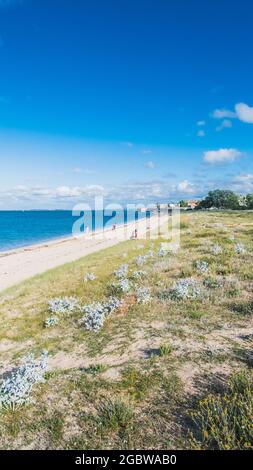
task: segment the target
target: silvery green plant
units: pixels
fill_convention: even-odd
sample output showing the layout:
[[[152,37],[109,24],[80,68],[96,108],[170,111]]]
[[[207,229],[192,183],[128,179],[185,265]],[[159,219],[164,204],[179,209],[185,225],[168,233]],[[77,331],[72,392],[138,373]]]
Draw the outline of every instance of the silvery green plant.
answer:
[[[145,255],[140,255],[135,258],[135,262],[138,267],[142,267],[145,263],[147,259]]]
[[[88,330],[94,330],[94,331],[98,330],[103,326],[105,318],[105,311],[104,304],[99,302],[94,302],[94,303],[87,305],[83,307],[83,311],[85,315],[81,321]]]
[[[214,244],[211,248],[211,252],[216,255],[221,254],[222,252],[222,247],[220,245],[216,244]]]
[[[151,296],[150,289],[145,287],[138,287],[135,292],[136,296],[137,303],[146,304],[151,302]]]
[[[170,297],[173,299],[185,300],[188,299],[195,299],[201,297],[202,292],[201,291],[200,285],[195,279],[191,278],[184,278],[186,279],[179,280],[175,282],[173,287],[170,292]]]
[[[65,297],[61,298],[55,298],[48,301],[48,305],[49,311],[55,314],[67,315],[79,308],[78,300],[74,297]]]
[[[93,281],[96,280],[96,275],[94,273],[88,272],[84,277],[84,281],[87,282]]]
[[[119,279],[126,277],[128,274],[129,266],[126,264],[124,264],[120,266],[114,273],[115,277]]]
[[[151,249],[150,249],[145,256],[147,257],[145,258],[153,258],[154,256],[154,251]]]
[[[24,357],[23,362],[20,367],[12,372],[10,376],[3,380],[0,387],[0,407],[6,409],[10,409],[14,410],[21,406],[32,402],[31,395],[34,384],[44,382],[44,376],[48,366],[48,353],[44,352],[41,356],[40,360],[35,361],[33,354],[30,354]]]
[[[105,305],[106,315],[107,315],[111,314],[114,310],[118,309],[122,304],[122,300],[116,297],[109,297],[109,298],[106,303],[105,301],[104,307]]]
[[[241,243],[237,243],[234,248],[235,252],[238,254],[245,254],[246,252],[245,246]]]
[[[199,260],[195,262],[195,266],[197,271],[202,274],[207,274],[209,270],[209,266],[208,262],[200,260]]]
[[[140,271],[135,271],[132,273],[132,277],[137,280],[140,279],[141,279],[145,277],[147,273],[144,271],[142,270],[138,270]]]
[[[127,279],[121,279],[119,282],[119,286],[123,293],[128,293],[131,289],[131,284],[129,280]]]
[[[168,251],[164,249],[161,247],[160,247],[157,253],[158,258],[159,257],[163,257],[167,255],[168,253]]]
[[[52,327],[58,324],[59,322],[59,317],[56,316],[56,315],[52,315],[48,317],[45,321],[45,327],[50,328],[48,327]]]
[[[121,278],[117,283],[113,283],[112,286],[115,291],[115,293],[128,293],[131,289],[132,286],[131,285],[130,281],[126,278]]]
[[[91,304],[84,306],[82,310],[85,314],[81,321],[84,325],[86,329],[94,331],[98,331],[99,329],[103,327],[104,322],[107,316],[109,315],[115,310],[119,308],[121,304],[121,300],[115,297],[110,297],[107,302],[95,302]]]

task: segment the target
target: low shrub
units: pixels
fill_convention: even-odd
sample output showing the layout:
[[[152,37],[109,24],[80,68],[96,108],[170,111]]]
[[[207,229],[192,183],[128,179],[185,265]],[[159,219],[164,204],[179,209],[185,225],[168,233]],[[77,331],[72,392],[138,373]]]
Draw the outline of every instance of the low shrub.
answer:
[[[48,308],[50,312],[57,314],[67,315],[79,308],[79,303],[77,298],[73,297],[65,297],[63,298],[55,298],[48,301]]]
[[[118,399],[106,399],[99,404],[98,411],[98,421],[99,425],[105,428],[118,432],[122,434],[126,433],[132,426],[134,414],[132,406],[128,403],[117,398]]]
[[[216,255],[223,253],[221,252],[223,251],[221,246],[217,244],[214,244],[211,248],[211,252]]]
[[[121,300],[115,297],[111,297],[105,302],[95,302],[91,304],[85,306],[81,309],[85,314],[81,320],[81,324],[85,325],[85,328],[89,330],[96,331],[100,329],[103,325],[105,320],[114,310],[118,309],[121,305]]]
[[[161,356],[165,356],[169,355],[172,351],[172,346],[168,344],[162,344],[159,349],[159,355]]]
[[[208,276],[210,277],[205,278],[204,283],[203,281],[204,286],[210,289],[220,288],[222,285],[222,281],[214,277]]]
[[[93,375],[97,375],[98,374],[106,371],[107,370],[107,366],[99,363],[100,364],[91,365],[87,370],[86,368],[86,372]]]
[[[252,373],[242,371],[234,375],[229,382],[227,390],[225,392],[217,394],[211,394],[199,401],[197,409],[191,413],[196,429],[197,438],[192,436],[192,441],[193,447],[205,449],[236,450],[235,449],[253,449],[253,429],[252,425],[253,407],[253,378]]]
[[[114,274],[116,277],[116,278],[120,279],[125,278],[128,274],[129,266],[126,264],[122,265],[114,272]]]
[[[110,292],[114,295],[121,295],[124,293],[129,293],[132,288],[132,285],[130,281],[126,278],[120,278],[118,282],[112,283],[109,287]]]
[[[244,254],[246,253],[246,249],[244,245],[241,243],[237,243],[234,248],[235,252],[240,255],[240,254]]]
[[[179,280],[175,282],[173,287],[170,291],[170,298],[178,300],[195,299],[201,297],[202,293],[200,286],[200,284],[195,279],[191,278],[184,278],[186,279]]]
[[[160,248],[157,253],[158,258],[159,257],[163,257],[167,255],[168,253],[168,251],[167,251],[161,247]]]
[[[142,267],[145,263],[147,260],[146,256],[140,255],[135,258],[135,262],[138,267]]]
[[[137,271],[134,271],[132,274],[133,279],[137,280],[140,279],[144,278],[147,274],[145,271],[141,270]]]
[[[10,376],[3,380],[0,387],[0,407],[6,409],[10,409],[14,410],[21,406],[32,402],[31,395],[32,390],[35,384],[38,383],[44,382],[44,375],[46,371],[48,362],[48,355],[45,351],[41,356],[40,360],[36,361],[31,353],[24,357],[22,365],[17,369],[12,372]]]
[[[197,271],[201,274],[207,274],[209,270],[209,266],[208,262],[200,260],[199,260],[195,262],[194,265]]]
[[[232,311],[241,315],[252,315],[253,313],[253,301],[251,300],[243,303],[233,304],[231,307]]]
[[[44,324],[46,328],[52,327],[58,324],[59,322],[59,317],[53,315],[49,316],[45,321]]]
[[[146,304],[150,303],[151,301],[151,296],[150,289],[145,287],[138,287],[135,292],[136,296],[137,303]]]
[[[88,282],[96,280],[96,275],[93,273],[86,273],[86,275],[84,277],[84,281],[87,282]]]

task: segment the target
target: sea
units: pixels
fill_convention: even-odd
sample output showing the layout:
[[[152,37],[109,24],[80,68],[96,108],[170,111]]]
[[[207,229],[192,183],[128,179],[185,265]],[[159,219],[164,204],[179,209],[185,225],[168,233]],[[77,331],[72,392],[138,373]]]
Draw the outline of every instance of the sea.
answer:
[[[82,231],[86,231],[88,226],[91,232],[105,228],[110,228],[114,224],[119,225],[150,216],[150,212],[143,212],[134,210],[115,211],[109,215],[102,211],[85,211],[80,215],[73,215],[72,211],[56,210],[29,210],[25,211],[0,211],[0,252],[7,251],[57,239],[65,238],[72,235],[73,225],[76,221],[76,227]]]

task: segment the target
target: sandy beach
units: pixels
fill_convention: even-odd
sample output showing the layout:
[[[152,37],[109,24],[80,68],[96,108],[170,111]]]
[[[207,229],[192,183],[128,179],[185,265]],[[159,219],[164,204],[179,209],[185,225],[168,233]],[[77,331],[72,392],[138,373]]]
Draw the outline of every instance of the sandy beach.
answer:
[[[136,227],[138,231],[138,240],[146,236],[147,230],[155,231],[159,225],[165,224],[168,219],[168,215],[162,215],[159,223],[157,215],[147,219],[142,219],[136,222],[132,222],[126,225],[118,226],[116,230],[111,229],[104,232],[98,232],[87,237],[83,236],[76,238],[72,237],[60,239],[23,248],[0,253],[0,292],[27,279],[38,274],[40,274],[63,264],[77,260],[89,254],[112,246],[124,240],[130,239],[132,232]]]

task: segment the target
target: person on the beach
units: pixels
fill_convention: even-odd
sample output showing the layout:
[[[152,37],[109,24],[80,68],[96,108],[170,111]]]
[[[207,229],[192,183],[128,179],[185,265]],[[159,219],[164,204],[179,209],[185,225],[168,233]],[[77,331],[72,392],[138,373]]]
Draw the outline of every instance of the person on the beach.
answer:
[[[87,224],[85,231],[87,238],[89,236],[90,230],[89,226]]]
[[[137,239],[138,237],[138,233],[137,229],[135,229],[134,234],[134,238]]]

